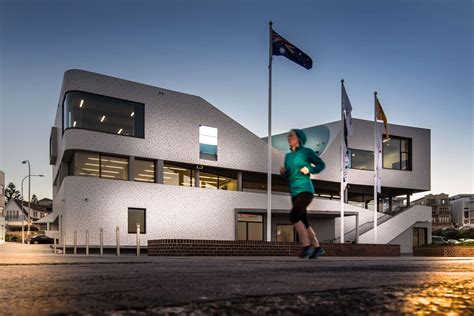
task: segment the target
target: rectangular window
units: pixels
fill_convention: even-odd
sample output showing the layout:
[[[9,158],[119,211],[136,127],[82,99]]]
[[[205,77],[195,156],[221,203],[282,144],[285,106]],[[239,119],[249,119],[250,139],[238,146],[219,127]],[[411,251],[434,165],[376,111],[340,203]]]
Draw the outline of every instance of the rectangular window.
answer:
[[[199,183],[201,188],[220,189],[224,190],[237,191],[237,180],[230,177],[228,177],[200,171],[199,176]]]
[[[125,158],[94,153],[84,152],[79,151],[75,153],[71,164],[72,166],[73,175],[78,176],[87,176],[117,179],[128,180],[128,158]]]
[[[150,160],[135,159],[134,162],[134,169],[133,167],[134,174],[133,176],[135,181],[144,182],[149,182],[154,183],[155,181],[155,162]]]
[[[374,155],[372,151],[361,150],[357,149],[349,149],[349,168],[353,169],[366,170],[373,170],[374,164]]]
[[[100,177],[105,178],[119,179],[124,180],[128,180],[128,158],[124,158],[112,156],[101,155],[100,160],[101,164],[100,171]]]
[[[199,128],[199,139],[200,159],[217,160],[218,133],[217,128],[209,127],[200,125]]]
[[[188,187],[194,186],[194,182],[193,173],[191,169],[186,168],[172,165],[168,164],[164,164],[163,173],[164,184],[180,186],[190,186]]]
[[[140,208],[128,208],[128,233],[137,233],[137,223],[140,224],[140,233],[145,235],[146,231],[146,209]]]
[[[406,170],[412,170],[411,157],[411,139],[392,136],[387,140],[386,140],[384,135],[383,146],[383,167],[387,169]]]
[[[85,129],[114,134],[144,138],[144,104],[90,93],[76,91],[72,91],[65,94],[63,106],[63,131],[69,128],[76,128]]]
[[[263,216],[255,214],[249,214],[239,213],[238,216],[237,230],[238,228],[237,236],[238,240],[263,240]]]

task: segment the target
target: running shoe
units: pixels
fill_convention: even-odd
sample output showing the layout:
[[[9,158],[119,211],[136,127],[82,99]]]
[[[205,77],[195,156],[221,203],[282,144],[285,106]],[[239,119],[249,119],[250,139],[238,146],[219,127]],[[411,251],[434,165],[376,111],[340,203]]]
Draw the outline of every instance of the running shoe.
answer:
[[[301,258],[308,258],[315,252],[315,248],[314,248],[311,246],[307,246],[303,247],[299,255],[297,255]]]
[[[325,253],[324,249],[320,247],[316,248],[315,247],[313,252],[309,257],[309,259],[317,259],[319,257],[324,255]]]

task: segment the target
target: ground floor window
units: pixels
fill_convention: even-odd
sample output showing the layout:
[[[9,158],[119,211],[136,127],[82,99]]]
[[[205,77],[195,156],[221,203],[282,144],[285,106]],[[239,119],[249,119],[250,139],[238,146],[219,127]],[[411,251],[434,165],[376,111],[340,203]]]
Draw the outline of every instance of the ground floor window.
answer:
[[[137,233],[137,223],[140,224],[140,233],[145,235],[146,231],[146,209],[140,208],[128,208],[128,233]]]
[[[238,213],[237,237],[238,240],[259,240],[263,241],[263,217],[262,215],[243,213]]]
[[[299,239],[295,229],[293,225],[291,224],[277,224],[277,242],[299,242]]]
[[[413,247],[419,247],[424,245],[427,244],[427,229],[425,228],[413,228]]]

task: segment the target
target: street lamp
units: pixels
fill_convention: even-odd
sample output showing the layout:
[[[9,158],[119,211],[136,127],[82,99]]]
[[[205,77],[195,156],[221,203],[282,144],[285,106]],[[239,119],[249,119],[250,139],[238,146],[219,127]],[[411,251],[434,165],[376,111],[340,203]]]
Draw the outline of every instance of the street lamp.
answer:
[[[29,163],[28,164],[28,211],[28,229],[27,233],[28,245],[30,242],[30,231],[31,221],[30,217],[31,197],[31,176],[32,178],[31,172],[31,168],[29,160],[22,161],[22,163],[23,164]],[[23,235],[23,230],[24,232],[23,225],[22,224],[22,240],[24,240]],[[22,197],[22,203],[21,208],[23,211],[23,194]],[[37,175],[42,177],[44,175]],[[22,183],[23,185],[23,180]],[[23,224],[23,220],[22,223]]]
[[[24,244],[24,225],[23,208],[23,202],[24,198],[23,193],[23,183],[26,178],[34,177],[35,176],[41,177],[45,176],[41,174],[39,175],[28,175],[23,178],[21,182],[21,199],[20,206],[22,217],[22,244]]]

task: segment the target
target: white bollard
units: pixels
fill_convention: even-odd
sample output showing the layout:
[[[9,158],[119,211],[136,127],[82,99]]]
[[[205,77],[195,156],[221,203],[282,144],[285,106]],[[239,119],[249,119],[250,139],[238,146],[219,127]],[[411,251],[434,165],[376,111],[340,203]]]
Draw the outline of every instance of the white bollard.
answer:
[[[116,229],[116,245],[117,247],[116,252],[117,256],[120,256],[120,237],[119,226],[117,226]]]
[[[103,255],[103,230],[104,229],[100,228],[100,255]]]
[[[74,230],[74,255],[77,255],[77,230]]]
[[[89,255],[89,230],[86,230],[86,255]]]
[[[53,253],[56,254],[56,241],[57,237],[56,234],[54,234],[53,239],[54,239],[53,246]]]
[[[137,243],[136,247],[137,247],[136,251],[136,255],[139,256],[140,256],[140,225],[139,223],[135,224],[137,225],[136,232],[136,243]]]

